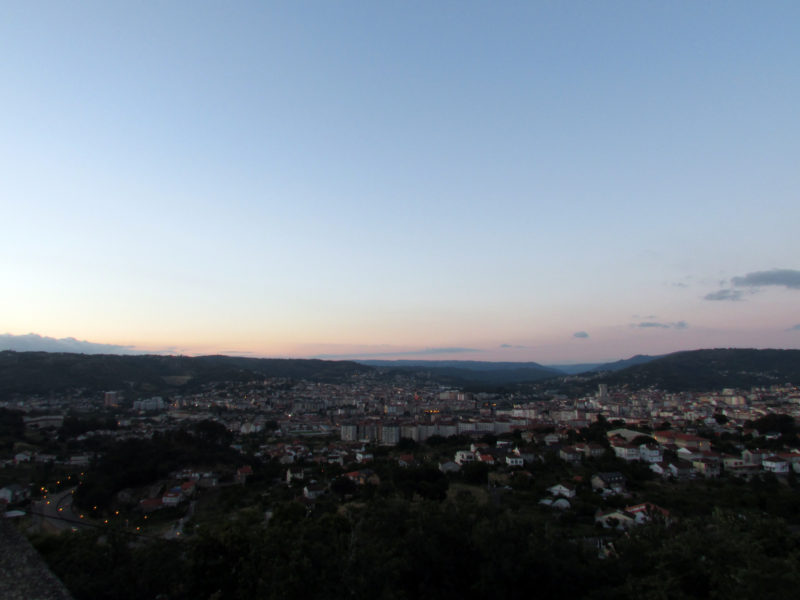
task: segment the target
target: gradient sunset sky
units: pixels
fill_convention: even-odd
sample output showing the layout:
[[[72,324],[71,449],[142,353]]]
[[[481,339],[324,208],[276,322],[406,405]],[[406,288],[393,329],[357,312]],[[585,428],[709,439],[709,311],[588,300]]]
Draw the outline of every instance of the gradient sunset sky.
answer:
[[[69,337],[151,351],[304,356],[587,362],[705,347],[800,347],[800,2],[781,2],[534,2],[110,2],[5,2],[0,9],[0,219],[0,333]]]

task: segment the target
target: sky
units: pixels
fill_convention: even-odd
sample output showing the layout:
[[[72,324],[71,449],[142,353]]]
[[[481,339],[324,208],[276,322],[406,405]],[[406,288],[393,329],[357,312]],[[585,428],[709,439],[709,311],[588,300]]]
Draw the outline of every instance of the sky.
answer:
[[[800,348],[800,2],[617,2],[326,2],[104,2],[3,2],[0,11],[0,334],[67,338],[136,351],[300,357],[424,358],[575,363],[710,347]]]

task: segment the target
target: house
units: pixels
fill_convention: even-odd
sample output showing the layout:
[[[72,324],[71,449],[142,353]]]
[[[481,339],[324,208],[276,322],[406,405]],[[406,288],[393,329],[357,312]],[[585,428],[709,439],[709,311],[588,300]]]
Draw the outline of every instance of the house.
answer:
[[[90,462],[90,457],[87,455],[77,455],[69,458],[69,464],[72,466],[89,466]]]
[[[203,473],[198,481],[198,485],[203,488],[207,488],[216,487],[218,484],[218,478],[216,474],[212,472]]]
[[[380,479],[376,473],[370,469],[361,469],[361,470],[345,473],[344,476],[359,485],[364,485],[368,483],[375,485],[379,485]]]
[[[397,457],[397,462],[398,466],[403,467],[409,467],[415,465],[415,460],[413,454],[405,454]]]
[[[171,490],[167,492],[161,497],[161,501],[164,506],[177,506],[183,499],[183,497],[179,487]]]
[[[323,484],[317,483],[310,483],[305,486],[303,490],[303,497],[309,500],[314,500],[325,494],[327,490],[327,486]]]
[[[574,447],[586,457],[589,458],[595,458],[602,457],[605,452],[606,448],[602,445],[595,443],[577,443]]]
[[[598,491],[606,491],[616,493],[623,493],[626,488],[626,480],[625,476],[618,472],[603,472],[595,474],[591,478],[592,489]]]
[[[562,460],[573,463],[577,463],[581,461],[582,453],[574,446],[563,446],[559,451],[559,456]]]
[[[238,469],[234,480],[238,483],[245,484],[248,477],[252,476],[253,472],[251,465],[245,465]]]
[[[522,457],[512,454],[510,454],[505,457],[506,464],[511,467],[523,467],[524,463]]]
[[[647,523],[655,519],[663,519],[664,521],[668,521],[670,517],[669,511],[649,502],[646,502],[625,507],[624,510],[627,514],[633,515],[637,524]]]
[[[618,439],[613,439],[611,442],[611,446],[616,456],[626,461],[638,461],[640,458],[639,446],[635,444],[622,441]]]
[[[657,462],[651,463],[649,465],[650,470],[660,477],[664,478],[669,476],[670,474],[667,463],[663,462]]]
[[[474,462],[476,459],[475,454],[471,451],[464,450],[460,450],[456,452],[454,461],[456,464],[461,465],[471,462]]]
[[[705,458],[699,458],[692,461],[692,466],[693,470],[707,478],[719,477],[720,473],[720,467],[719,462]]]
[[[697,459],[704,458],[703,453],[698,450],[694,450],[684,447],[680,447],[676,453],[679,459],[690,462]]]
[[[765,471],[781,475],[788,474],[790,466],[789,462],[786,461],[779,457],[774,455],[770,455],[762,459],[762,467]]]
[[[299,466],[290,466],[286,472],[285,479],[288,486],[295,480],[303,480],[305,474],[303,468]]]
[[[800,463],[800,454],[796,451],[791,452],[782,452],[775,454],[779,458],[789,463],[790,467]]]
[[[461,465],[451,461],[447,461],[439,464],[439,470],[444,473],[454,473],[460,471]]]
[[[492,454],[486,453],[481,453],[477,455],[477,461],[490,465],[495,465],[495,458]]]
[[[692,476],[693,470],[691,463],[683,460],[676,461],[668,463],[669,474],[677,479],[686,479]]]
[[[163,507],[162,498],[158,497],[154,498],[148,498],[140,500],[139,505],[140,510],[145,513],[149,513],[159,509]]]
[[[556,496],[561,496],[567,498],[571,498],[575,497],[576,493],[575,485],[568,484],[564,484],[560,483],[550,487],[546,489],[551,495]]]
[[[746,466],[747,464],[743,458],[730,455],[724,455],[722,458],[723,467],[726,471],[739,469]]]
[[[647,435],[647,434],[634,430],[622,428],[606,431],[606,435],[609,440],[615,437],[620,438],[627,442],[631,442],[640,436]]]
[[[550,433],[543,436],[543,441],[545,445],[550,446],[560,443],[561,437],[556,433]]]
[[[20,502],[28,498],[30,494],[28,489],[18,484],[14,483],[0,489],[0,501],[3,501],[8,504]]]
[[[742,458],[746,464],[751,465],[761,465],[764,458],[770,455],[769,451],[758,449],[749,450],[751,449],[745,449],[742,453]]]
[[[640,460],[647,463],[659,463],[663,461],[663,456],[661,448],[658,444],[652,443],[647,443],[639,445],[639,452]]]
[[[710,450],[710,440],[691,434],[684,433],[673,430],[656,431],[652,436],[661,444],[673,444],[679,447],[695,450],[704,451]]]
[[[624,510],[618,509],[603,511],[599,509],[595,514],[595,522],[600,524],[607,529],[618,529],[622,530],[630,528],[637,524],[635,515],[631,514]]]
[[[344,463],[344,458],[346,455],[346,453],[336,451],[338,452],[332,452],[327,455],[327,464],[337,464],[343,467]]]
[[[19,452],[14,457],[14,461],[18,464],[24,462],[30,462],[32,457],[31,453],[27,452]]]
[[[373,460],[373,454],[368,452],[363,451],[356,453],[356,462],[360,463],[364,463],[369,462]]]
[[[548,498],[540,499],[539,504],[560,510],[568,510],[571,506],[568,500],[562,497],[556,499]]]

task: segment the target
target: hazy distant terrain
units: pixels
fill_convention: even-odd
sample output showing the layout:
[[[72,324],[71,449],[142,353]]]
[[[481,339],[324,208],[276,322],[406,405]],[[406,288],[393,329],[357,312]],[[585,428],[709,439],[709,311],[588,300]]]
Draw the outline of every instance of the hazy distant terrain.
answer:
[[[800,350],[754,349],[709,349],[673,353],[645,363],[629,367],[611,374],[601,376],[599,380],[615,386],[625,385],[635,388],[653,387],[673,391],[689,391],[710,390],[725,387],[745,388],[778,384],[800,382]]]
[[[450,386],[504,386],[553,380],[555,386],[567,373],[535,363],[496,363],[473,361],[331,361],[312,359],[264,359],[223,356],[186,357],[182,356],[88,354],[2,351],[0,355],[0,395],[15,393],[50,393],[75,388],[98,390],[137,388],[142,391],[166,391],[218,381],[247,381],[264,377],[281,377],[319,381],[342,381],[356,374],[372,374],[377,377],[398,374],[423,377]],[[800,350],[713,349],[680,352],[660,357],[638,356],[596,367],[592,371],[576,376],[588,386],[601,382],[634,388],[656,387],[671,391],[716,389],[724,387],[748,387],[800,381]]]
[[[598,371],[617,371],[634,365],[646,363],[661,357],[659,356],[636,355],[630,358],[606,363],[591,363],[556,365],[544,365],[534,362],[503,362],[444,360],[356,360],[356,362],[372,366],[401,368],[454,369],[474,371],[511,372],[512,375],[522,375],[524,371],[532,376],[527,381],[566,374],[570,375]]]
[[[327,381],[337,381],[348,377],[355,373],[369,371],[369,367],[348,361],[332,361],[289,359],[262,359],[220,356],[189,357],[148,355],[134,356],[0,351],[0,394],[17,393],[44,393],[72,388],[85,388],[94,390],[124,389],[134,386],[141,389],[155,391],[177,387],[173,383],[179,380],[187,386],[218,381],[247,381],[261,377],[281,377]]]

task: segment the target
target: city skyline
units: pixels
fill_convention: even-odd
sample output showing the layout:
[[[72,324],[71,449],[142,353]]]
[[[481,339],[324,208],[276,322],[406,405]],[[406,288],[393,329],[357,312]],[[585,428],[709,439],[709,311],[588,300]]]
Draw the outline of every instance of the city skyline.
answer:
[[[800,241],[795,233],[800,217],[800,72],[800,8],[796,3],[678,2],[661,5],[633,3],[380,3],[173,3],[163,4],[85,3],[75,6],[44,2],[3,7],[0,42],[5,61],[0,100],[7,118],[0,144],[0,208],[4,223],[0,259],[0,334],[74,338],[134,351],[293,357],[445,359],[582,363],[711,347],[800,348]]]

